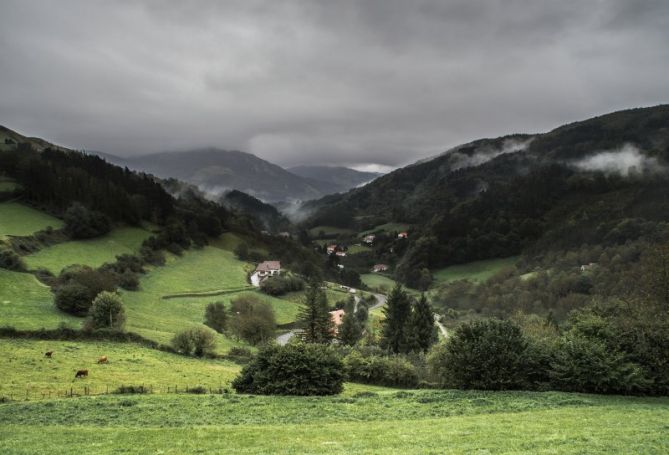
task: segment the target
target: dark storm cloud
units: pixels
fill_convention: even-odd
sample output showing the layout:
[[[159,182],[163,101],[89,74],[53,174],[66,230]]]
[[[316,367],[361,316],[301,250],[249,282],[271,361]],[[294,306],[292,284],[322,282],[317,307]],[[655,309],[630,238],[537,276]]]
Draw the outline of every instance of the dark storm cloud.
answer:
[[[510,133],[544,131],[565,122],[617,109],[669,101],[669,1],[582,0],[556,2],[529,0],[406,1],[402,0],[356,1],[57,1],[4,0],[0,11],[0,124],[70,146],[126,155],[213,145],[250,151],[279,164],[322,163],[400,165],[476,138]]]

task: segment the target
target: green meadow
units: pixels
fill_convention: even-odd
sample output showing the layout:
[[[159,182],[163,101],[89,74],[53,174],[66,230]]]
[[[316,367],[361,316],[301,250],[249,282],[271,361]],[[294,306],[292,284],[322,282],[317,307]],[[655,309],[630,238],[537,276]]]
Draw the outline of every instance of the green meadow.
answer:
[[[446,284],[453,281],[462,280],[469,280],[473,282],[479,282],[486,281],[500,271],[506,268],[512,267],[518,258],[516,257],[509,257],[507,258],[495,259],[476,261],[465,264],[452,266],[432,271],[434,281],[436,285],[442,284]]]
[[[45,213],[21,204],[12,202],[0,203],[0,239],[7,236],[27,236],[51,226],[55,229],[60,229],[63,225],[62,221]]]
[[[43,249],[31,255],[25,257],[26,264],[30,269],[45,268],[57,275],[61,270],[69,265],[76,264],[98,267],[104,263],[114,261],[117,255],[126,254],[132,254],[138,251],[143,241],[152,234],[148,231],[140,228],[130,227],[115,228],[107,235],[94,239],[70,241],[54,245]]]
[[[591,454],[626,453],[665,454],[669,449],[669,399],[612,397],[559,393],[432,391],[386,391],[330,397],[273,397],[228,395],[157,395],[114,397],[106,396],[0,404],[0,450],[5,454],[64,453],[94,452],[103,454],[120,453],[381,453],[388,454],[423,453]]]
[[[411,226],[409,224],[399,223],[385,223],[387,224],[379,225],[366,231],[360,233],[360,236],[365,236],[377,232],[383,231],[387,233],[399,232],[408,230]]]
[[[55,328],[61,323],[66,323],[73,326],[79,326],[80,319],[58,311],[53,304],[53,296],[48,286],[41,283],[31,274],[15,272],[0,268],[0,326],[10,326],[23,330],[32,330],[42,328]]]
[[[321,232],[325,235],[329,235],[352,234],[355,232],[350,229],[327,226],[317,226],[308,230],[309,236],[313,238],[317,238],[321,236]]]
[[[238,373],[241,367],[229,361],[191,358],[144,347],[131,343],[6,339],[0,339],[0,369],[3,373],[3,379],[0,383],[0,396],[22,398],[41,399],[43,395],[57,397],[72,388],[74,394],[84,394],[83,386],[88,386],[90,393],[103,393],[123,385],[142,385],[153,388],[155,392],[165,393],[168,387],[181,389],[203,386],[209,388],[229,387],[230,382]],[[89,369],[89,377],[73,381],[75,372],[80,369]],[[97,364],[97,359],[103,355],[108,357],[108,364]],[[52,359],[44,356],[46,351],[53,351]]]

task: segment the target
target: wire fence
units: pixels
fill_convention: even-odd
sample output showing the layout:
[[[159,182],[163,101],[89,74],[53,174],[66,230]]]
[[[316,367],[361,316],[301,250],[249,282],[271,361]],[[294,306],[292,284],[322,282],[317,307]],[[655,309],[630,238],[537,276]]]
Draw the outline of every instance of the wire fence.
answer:
[[[217,387],[197,385],[192,386],[188,385],[159,386],[149,385],[128,385],[116,384],[114,385],[90,386],[86,385],[72,386],[64,388],[42,389],[37,390],[29,388],[25,388],[25,393],[14,390],[10,392],[0,393],[0,404],[4,401],[27,401],[42,400],[56,398],[69,398],[90,396],[146,394],[229,394],[231,389],[222,385]]]

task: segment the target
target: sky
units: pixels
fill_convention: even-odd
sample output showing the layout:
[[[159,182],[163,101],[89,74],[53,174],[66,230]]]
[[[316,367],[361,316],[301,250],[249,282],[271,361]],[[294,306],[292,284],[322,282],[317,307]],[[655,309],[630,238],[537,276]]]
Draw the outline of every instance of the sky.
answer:
[[[70,147],[127,156],[213,146],[250,152],[283,166],[303,164],[341,164],[369,170],[386,170],[430,156],[471,140],[513,133],[545,132],[559,125],[615,110],[669,103],[669,0],[443,0],[231,1],[205,0],[3,0],[0,9],[0,125]]]

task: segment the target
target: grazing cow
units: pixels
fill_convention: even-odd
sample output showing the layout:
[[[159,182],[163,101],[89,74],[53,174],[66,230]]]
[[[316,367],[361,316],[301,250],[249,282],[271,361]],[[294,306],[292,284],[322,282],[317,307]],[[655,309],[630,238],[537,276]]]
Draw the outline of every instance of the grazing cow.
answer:
[[[78,370],[75,375],[75,379],[80,378],[84,378],[88,376],[88,370],[86,369],[82,369],[84,370]]]
[[[100,356],[97,362],[99,364],[106,364],[108,361],[108,357],[106,356]]]
[[[50,358],[52,358],[53,351],[49,351],[45,353],[45,357]]]

